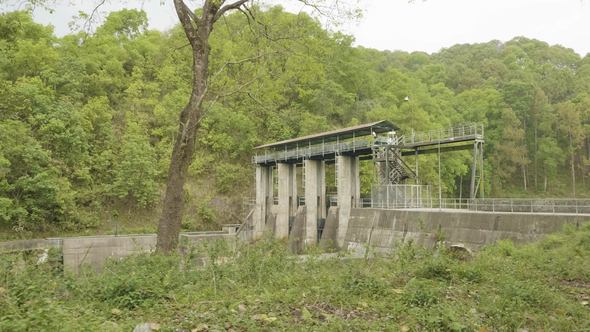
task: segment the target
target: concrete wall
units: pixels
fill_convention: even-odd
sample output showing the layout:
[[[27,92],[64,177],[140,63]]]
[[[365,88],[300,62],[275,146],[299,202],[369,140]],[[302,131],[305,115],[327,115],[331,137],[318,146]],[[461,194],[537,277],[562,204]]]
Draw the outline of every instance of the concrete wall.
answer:
[[[297,189],[296,164],[278,163],[277,165],[278,181],[278,211],[275,223],[275,229],[274,234],[276,239],[283,239],[288,237],[289,233],[289,223],[290,217],[295,216],[297,207]]]
[[[64,270],[69,272],[78,273],[84,264],[100,271],[108,259],[119,259],[130,255],[151,252],[156,249],[156,234],[139,234],[141,235],[97,236],[39,239],[4,242],[0,244],[0,253],[36,250],[44,250],[52,248],[61,248],[63,257]],[[238,239],[237,231],[240,225],[223,225],[223,230],[218,232],[201,232],[181,233],[179,240],[179,250],[181,254],[193,249],[202,249],[209,243],[213,241],[224,241],[232,245],[236,243]]]
[[[297,254],[302,253],[306,244],[305,242],[306,236],[306,214],[307,206],[299,206],[292,227],[288,240],[289,248],[291,252]],[[316,229],[316,235],[317,233],[317,227]]]
[[[326,250],[332,250],[337,249],[338,224],[339,212],[339,208],[334,206],[329,208],[321,238],[320,237],[319,246]]]
[[[63,259],[65,271],[78,273],[82,265],[88,265],[97,270],[101,269],[108,258],[112,258],[116,259],[135,254],[154,251],[156,243],[156,234],[148,234],[146,235],[112,236],[103,236],[81,237],[63,238]]]
[[[64,270],[69,272],[78,273],[83,265],[87,265],[98,271],[101,270],[108,259],[119,259],[131,255],[152,252],[155,250],[156,242],[157,238],[155,234],[147,234],[143,235],[105,236],[74,237],[62,239],[63,260]],[[224,231],[214,232],[201,232],[181,233],[179,239],[179,253],[185,254],[195,250],[203,250],[210,243],[216,241],[225,241],[234,246],[237,239],[236,232],[236,225],[228,225]]]
[[[325,218],[326,195],[325,178],[325,162],[318,160],[304,160],[305,178],[305,204],[306,208],[305,225],[305,232],[304,237],[306,246],[312,246],[317,244],[317,223],[319,218]]]
[[[252,238],[259,238],[262,236],[266,222],[266,217],[270,212],[269,210],[273,203],[273,189],[272,168],[258,165],[256,167],[256,202],[252,218]]]
[[[590,216],[566,214],[562,215],[540,214],[471,212],[451,211],[384,210],[377,209],[352,209],[349,221],[348,228],[343,249],[354,250],[363,250],[368,244],[377,251],[387,252],[392,250],[398,244],[410,241],[430,248],[441,238],[447,245],[460,244],[471,250],[476,250],[485,245],[504,239],[509,239],[517,243],[523,243],[533,241],[547,234],[560,231],[567,224],[578,226],[583,223],[590,221]]]
[[[39,239],[23,240],[19,240],[4,242],[0,243],[0,253],[13,252],[35,250],[43,250],[53,248],[60,248],[62,245],[62,240],[58,238],[50,238],[48,239]]]
[[[359,163],[359,158],[357,157],[340,155],[336,157],[337,179],[338,215],[339,224],[337,240],[338,246],[342,247],[346,236],[348,221],[351,209],[357,207],[360,199],[360,186]]]

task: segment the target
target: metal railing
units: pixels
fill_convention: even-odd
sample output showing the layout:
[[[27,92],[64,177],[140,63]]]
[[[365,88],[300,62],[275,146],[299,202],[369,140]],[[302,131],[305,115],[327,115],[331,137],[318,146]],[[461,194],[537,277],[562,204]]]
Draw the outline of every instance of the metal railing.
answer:
[[[483,124],[471,123],[473,124],[464,124],[455,126],[448,128],[444,128],[422,132],[413,132],[405,134],[403,145],[416,145],[454,140],[458,140],[466,138],[472,138],[483,139],[484,133],[484,129]]]
[[[453,210],[460,210],[482,212],[534,213],[553,214],[590,214],[590,199],[570,199],[566,198],[538,199],[502,198],[470,199],[446,198],[440,200],[431,198],[430,200],[423,200],[422,208]],[[368,207],[390,209],[395,209],[414,208],[411,206],[407,206],[404,202],[391,204],[387,205],[379,202],[370,202],[366,200],[363,203],[363,207]]]
[[[561,214],[565,213],[580,214],[590,214],[590,199],[556,198],[486,198],[484,199],[443,199],[441,202],[435,201],[435,208],[452,209],[465,209],[473,211],[490,212],[534,213],[538,213]]]
[[[286,149],[282,151],[265,152],[264,154],[253,156],[253,163],[263,163],[275,161],[295,159],[307,159],[313,157],[321,156],[327,154],[353,152],[358,149],[366,149],[372,147],[372,139],[366,137],[353,140],[354,141],[337,142],[317,144],[309,146],[297,147],[294,149]]]
[[[368,149],[372,148],[374,144],[388,142],[388,140],[383,141],[378,138],[376,140],[369,136],[365,136],[350,140],[325,143],[303,146],[277,151],[266,151],[262,154],[253,156],[253,163],[264,163],[297,159],[304,159],[331,154],[336,154],[352,152],[363,149]],[[463,139],[483,139],[484,131],[483,125],[474,123],[455,126],[449,128],[433,130],[425,132],[413,132],[402,136],[398,136],[396,143],[402,147],[414,148],[417,145],[440,142],[445,143],[451,142],[455,140],[459,141]]]
[[[555,214],[590,214],[590,199],[548,198],[525,199],[523,198],[496,198],[474,199],[444,198],[442,199],[434,198],[430,195],[429,188],[414,188],[413,191],[410,187],[415,185],[404,185],[407,196],[406,200],[401,198],[404,196],[397,196],[391,195],[389,201],[385,200],[377,200],[367,197],[360,199],[360,208],[367,208],[394,209],[433,209],[458,210],[484,212],[534,213]],[[337,206],[337,196],[327,195],[327,199],[329,206]],[[243,200],[250,210],[255,204],[253,199]],[[298,197],[298,201],[299,205],[304,205],[305,201],[303,197]],[[278,204],[278,198],[275,196],[274,204]]]
[[[415,185],[399,184],[395,185],[392,184],[388,185],[373,185],[371,192],[371,207],[392,208],[415,208],[426,207],[432,204],[431,191],[431,187],[428,185]],[[363,206],[369,205],[367,201],[363,201]]]

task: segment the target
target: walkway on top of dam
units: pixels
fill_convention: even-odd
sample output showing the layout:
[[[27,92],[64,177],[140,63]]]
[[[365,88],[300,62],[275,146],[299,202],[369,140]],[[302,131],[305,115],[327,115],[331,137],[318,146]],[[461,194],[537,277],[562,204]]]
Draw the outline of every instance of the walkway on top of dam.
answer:
[[[254,163],[263,165],[274,164],[278,162],[287,163],[297,163],[307,159],[333,160],[338,155],[358,156],[362,159],[370,159],[372,155],[374,146],[390,144],[387,137],[377,135],[399,130],[397,126],[388,121],[379,121],[371,123],[282,141],[256,147],[256,154],[253,158]],[[470,149],[473,147],[473,142],[483,141],[484,131],[482,124],[468,124],[454,127],[423,132],[413,132],[401,137],[399,147],[403,155],[414,155]]]

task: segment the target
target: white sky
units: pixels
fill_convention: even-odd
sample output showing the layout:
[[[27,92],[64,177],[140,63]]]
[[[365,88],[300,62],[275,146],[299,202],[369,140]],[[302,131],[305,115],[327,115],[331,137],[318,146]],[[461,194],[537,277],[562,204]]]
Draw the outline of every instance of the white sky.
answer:
[[[495,39],[506,41],[518,36],[540,39],[551,44],[559,44],[573,49],[582,56],[590,52],[590,0],[417,0],[411,3],[406,0],[359,0],[365,14],[360,21],[347,27],[345,32],[355,36],[357,45],[385,50],[424,51],[431,53],[458,43],[468,43],[485,42]],[[143,8],[148,14],[151,28],[164,30],[178,22],[170,0],[118,1],[112,0],[107,8],[113,10],[125,7]],[[95,1],[85,0],[70,0],[71,5],[54,5],[55,10],[53,14],[38,10],[34,13],[36,21],[55,26],[56,34],[61,35],[69,32],[68,23],[79,10],[90,11]],[[284,3],[288,9],[297,10],[292,1],[275,0],[275,3]]]

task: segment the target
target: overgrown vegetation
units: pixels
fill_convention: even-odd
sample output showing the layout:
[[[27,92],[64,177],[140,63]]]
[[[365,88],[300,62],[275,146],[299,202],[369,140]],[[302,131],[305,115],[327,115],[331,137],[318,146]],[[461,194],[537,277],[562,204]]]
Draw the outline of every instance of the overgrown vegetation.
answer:
[[[264,241],[238,251],[237,255],[224,246],[212,246],[206,251],[212,263],[199,268],[190,263],[194,259],[153,255],[132,257],[119,262],[111,262],[102,273],[85,272],[78,276],[67,275],[47,264],[38,265],[19,256],[1,256],[0,261],[0,331],[48,330],[75,331],[85,330],[129,331],[137,324],[144,322],[159,323],[162,331],[195,330],[300,330],[511,331],[521,330],[582,331],[590,329],[590,225],[580,230],[567,229],[560,234],[550,236],[541,242],[521,247],[506,241],[488,247],[469,260],[459,259],[445,250],[425,250],[409,244],[403,245],[392,256],[370,259],[322,259],[313,253],[304,262],[288,254],[284,244]]]
[[[226,16],[211,37],[210,87],[195,160],[190,168],[190,183],[186,186],[187,214],[183,224],[195,228],[218,228],[218,223],[231,222],[243,197],[251,196],[253,172],[250,162],[254,145],[375,120],[391,120],[411,134],[410,129],[427,130],[464,122],[484,122],[486,129],[486,191],[492,195],[574,195],[588,194],[588,144],[590,116],[590,57],[582,57],[568,49],[521,37],[505,43],[497,41],[471,45],[456,45],[434,54],[379,51],[352,46],[352,37],[324,30],[319,23],[304,13],[293,14],[276,7],[251,9],[261,24],[248,25],[242,13]],[[51,27],[35,23],[28,12],[0,13],[0,227],[15,237],[55,230],[79,231],[95,227],[103,229],[114,214],[102,212],[116,210],[119,215],[141,215],[141,223],[154,226],[180,112],[190,94],[190,52],[179,26],[167,32],[148,30],[146,14],[133,9],[111,13],[93,34],[78,32],[56,38]],[[442,182],[444,195],[456,196],[462,186],[467,193],[470,153],[446,154],[442,161]],[[436,157],[423,156],[419,173],[424,183],[438,184]],[[363,192],[367,192],[371,174],[363,168]]]

